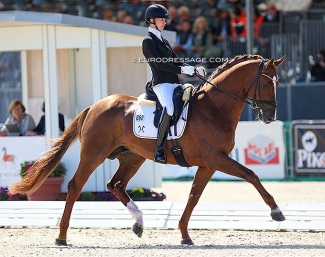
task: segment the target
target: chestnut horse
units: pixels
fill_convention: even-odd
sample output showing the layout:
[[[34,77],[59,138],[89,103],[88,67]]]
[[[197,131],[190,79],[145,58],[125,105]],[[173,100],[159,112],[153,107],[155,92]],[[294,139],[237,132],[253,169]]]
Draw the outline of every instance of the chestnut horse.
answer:
[[[187,204],[178,225],[182,239],[181,244],[193,244],[188,232],[188,223],[194,208],[198,202],[202,192],[216,170],[244,179],[255,187],[265,202],[271,208],[271,217],[277,221],[286,220],[274,199],[266,190],[255,173],[232,159],[229,155],[235,144],[235,131],[245,103],[251,103],[252,107],[258,109],[258,118],[266,124],[276,120],[276,89],[279,84],[276,70],[285,58],[266,60],[257,55],[241,55],[232,59],[215,70],[206,83],[197,89],[191,100],[192,111],[185,130],[179,142],[183,149],[184,157],[189,165],[198,167],[189,196]],[[65,207],[60,223],[60,231],[55,244],[62,245],[67,245],[67,232],[73,206],[86,182],[95,169],[107,159],[119,159],[120,166],[107,185],[108,190],[114,194],[127,208],[136,222],[133,227],[133,231],[137,236],[141,237],[143,230],[143,217],[142,213],[126,192],[126,187],[129,181],[136,173],[146,159],[153,159],[156,144],[156,140],[138,138],[133,133],[132,125],[134,112],[139,104],[136,97],[119,94],[115,94],[104,98],[80,113],[61,137],[56,140],[52,148],[47,151],[34,165],[31,172],[23,179],[12,184],[8,189],[13,193],[29,194],[35,191],[52,172],[72,143],[79,138],[81,144],[79,165],[73,177],[68,184],[68,190]],[[172,142],[167,142],[168,164],[177,164],[170,150]]]

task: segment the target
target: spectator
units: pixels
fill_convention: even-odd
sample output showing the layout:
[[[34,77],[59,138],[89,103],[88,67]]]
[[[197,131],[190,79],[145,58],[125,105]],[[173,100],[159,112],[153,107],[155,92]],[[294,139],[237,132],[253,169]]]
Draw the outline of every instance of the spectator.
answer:
[[[246,15],[241,4],[236,4],[231,15],[231,19],[230,23],[231,27],[231,35],[232,39],[241,41],[244,40],[245,40],[246,34]]]
[[[221,57],[222,53],[222,50],[214,45],[213,42],[213,38],[212,34],[209,29],[207,20],[204,16],[200,16],[195,19],[193,26],[193,42],[191,50],[192,54],[191,58],[192,57],[196,58],[198,57],[207,59],[208,62],[210,58],[212,58]]]
[[[139,0],[130,0],[132,1],[127,1],[125,4],[124,9],[128,15],[129,15],[135,19],[138,20],[142,19],[144,14],[145,9],[141,1]]]
[[[317,54],[317,60],[315,61],[311,60],[310,62],[311,66],[311,81],[316,81],[314,82],[321,81],[325,81],[325,49],[320,49]]]
[[[176,27],[176,29],[177,31],[181,29],[182,25],[183,22],[186,21],[190,21],[190,12],[188,7],[186,6],[180,6],[177,10],[178,15],[179,19],[178,24]]]
[[[235,4],[241,3],[240,2],[240,0],[219,0],[217,4],[217,8],[224,9],[228,10],[233,8]]]
[[[264,17],[263,22],[280,22],[279,13],[276,7],[274,2],[268,2],[267,5],[267,11],[265,16]]]
[[[274,3],[268,1],[267,6],[267,10],[266,14],[263,19],[261,26],[260,31],[257,37],[258,53],[264,57],[266,58],[270,58],[271,57],[271,53],[270,49],[271,49],[270,39],[273,33],[277,33],[279,30],[279,13]]]
[[[170,19],[167,20],[167,23],[165,27],[165,30],[177,31],[176,27],[178,23],[178,20],[177,11],[176,7],[172,6],[169,6],[168,9],[168,11]]]
[[[123,23],[128,24],[134,24],[134,21],[132,17],[131,16],[127,16],[123,19]]]
[[[122,23],[123,23],[124,19],[127,15],[126,11],[122,10],[119,10],[117,13],[117,20],[115,21]]]
[[[257,38],[260,32],[262,24],[264,18],[261,14],[258,8],[256,6],[254,9],[254,38]]]
[[[103,13],[103,20],[110,21],[111,21],[115,22],[117,18],[116,18],[112,9],[108,8],[104,10]]]
[[[25,113],[26,110],[24,106],[20,100],[14,100],[10,103],[9,107],[9,111],[10,115],[9,116],[5,122],[5,124],[1,129],[0,132],[0,136],[5,136],[9,135],[9,132],[5,125],[16,125],[19,129],[20,133],[20,135],[25,136],[26,132],[29,130],[33,130],[35,127],[35,123],[33,119],[30,115]]]
[[[225,51],[226,49],[226,42],[227,38],[231,35],[230,19],[230,15],[229,12],[225,9],[218,9],[217,12],[217,22],[213,28],[213,36],[214,44],[218,47],[219,47]]]
[[[184,21],[182,24],[181,29],[177,32],[176,41],[173,47],[174,52],[180,56],[182,56],[187,57],[192,46],[193,42],[193,36],[192,29],[190,21]]]
[[[212,9],[215,9],[217,6],[217,2],[219,1],[213,0],[200,0],[199,3],[199,5],[201,10],[201,14],[204,14]]]
[[[32,130],[30,130],[26,131],[26,136],[44,135],[45,135],[45,113],[41,118],[37,126]],[[59,121],[59,131],[61,135],[64,132],[65,128],[64,116],[60,113],[58,113]],[[45,102],[43,102],[42,109],[43,112],[45,112]]]

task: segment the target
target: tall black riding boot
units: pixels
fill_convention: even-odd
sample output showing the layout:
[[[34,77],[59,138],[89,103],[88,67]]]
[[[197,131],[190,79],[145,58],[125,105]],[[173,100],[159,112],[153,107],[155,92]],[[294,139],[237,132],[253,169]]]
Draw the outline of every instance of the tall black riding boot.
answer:
[[[166,164],[167,162],[166,146],[167,136],[170,125],[171,116],[168,115],[165,108],[164,109],[162,113],[158,127],[157,144],[156,151],[154,157],[154,161],[159,163]]]

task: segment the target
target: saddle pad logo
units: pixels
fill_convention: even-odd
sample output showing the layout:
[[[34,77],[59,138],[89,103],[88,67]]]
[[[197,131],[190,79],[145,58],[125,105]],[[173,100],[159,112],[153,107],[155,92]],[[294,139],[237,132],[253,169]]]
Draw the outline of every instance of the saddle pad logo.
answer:
[[[150,106],[138,105],[138,106],[134,114],[133,121],[133,131],[134,135],[140,138],[155,139],[157,138],[157,128],[153,125],[155,106]],[[176,125],[177,125],[177,136],[174,135],[174,126],[171,127],[171,131],[172,135],[171,137],[169,134],[167,139],[180,138],[182,135],[185,129],[187,117],[188,109],[188,104],[185,109],[184,109],[180,119]]]
[[[279,148],[275,147],[275,143],[273,139],[268,137],[264,135],[258,134],[260,135],[257,135],[248,142],[248,146],[245,150],[245,160],[246,164],[279,164]]]

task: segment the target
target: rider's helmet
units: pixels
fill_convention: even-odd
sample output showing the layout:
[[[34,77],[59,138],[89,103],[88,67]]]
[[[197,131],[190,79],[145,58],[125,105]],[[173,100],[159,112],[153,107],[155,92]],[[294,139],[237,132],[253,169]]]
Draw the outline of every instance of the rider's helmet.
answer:
[[[145,12],[145,21],[148,23],[150,23],[150,18],[164,18],[168,19],[170,18],[168,12],[168,11],[163,5],[157,4],[153,4],[148,7]]]

